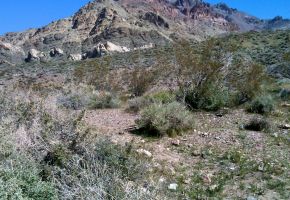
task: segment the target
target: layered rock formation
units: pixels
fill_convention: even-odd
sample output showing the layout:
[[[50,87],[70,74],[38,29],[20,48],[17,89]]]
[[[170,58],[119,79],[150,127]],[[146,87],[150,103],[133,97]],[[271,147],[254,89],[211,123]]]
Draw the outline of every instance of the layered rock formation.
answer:
[[[69,59],[73,61],[101,56],[108,53],[133,51],[142,48],[151,48],[155,46],[161,46],[182,38],[187,39],[202,40],[208,37],[233,32],[243,32],[253,30],[288,28],[290,27],[290,21],[278,18],[271,21],[262,20],[231,8],[224,4],[212,5],[206,3],[200,0],[94,0],[83,7],[75,14],[71,17],[59,20],[41,28],[28,30],[24,32],[16,33],[8,33],[0,38],[0,57],[1,63],[13,63],[47,61],[54,60],[56,61]]]

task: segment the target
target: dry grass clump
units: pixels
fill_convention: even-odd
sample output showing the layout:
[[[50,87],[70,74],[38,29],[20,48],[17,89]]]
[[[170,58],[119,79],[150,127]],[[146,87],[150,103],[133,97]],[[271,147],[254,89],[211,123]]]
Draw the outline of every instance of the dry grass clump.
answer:
[[[150,134],[155,134],[156,133],[161,136],[169,135],[170,136],[178,135],[189,130],[193,128],[194,124],[194,118],[191,112],[187,110],[185,106],[177,102],[174,102],[166,104],[155,103],[145,108],[141,111],[141,118],[137,121],[138,127],[145,130]]]
[[[123,199],[155,199],[157,189],[151,183],[144,187],[142,182],[147,180],[147,170],[150,165],[150,161],[142,158],[135,154],[131,145],[124,147],[112,144],[108,139],[98,139],[97,142],[86,138],[90,136],[90,130],[83,124],[82,120],[85,111],[70,114],[66,111],[65,116],[53,112],[55,105],[48,105],[45,100],[29,94],[17,96],[17,92],[6,91],[0,94],[1,109],[0,116],[0,197],[4,199]]]

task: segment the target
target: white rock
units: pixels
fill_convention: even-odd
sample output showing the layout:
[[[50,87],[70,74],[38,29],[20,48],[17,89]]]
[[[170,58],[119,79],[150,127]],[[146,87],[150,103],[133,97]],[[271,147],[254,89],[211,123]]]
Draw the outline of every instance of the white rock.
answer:
[[[152,153],[151,153],[148,151],[143,149],[139,149],[135,151],[138,153],[138,154],[148,156],[146,157],[150,158],[152,157]]]
[[[80,54],[70,54],[68,57],[69,60],[76,61],[82,60],[82,55]]]
[[[174,183],[173,183],[169,185],[168,188],[170,190],[175,190],[173,191],[177,190],[178,184]]]

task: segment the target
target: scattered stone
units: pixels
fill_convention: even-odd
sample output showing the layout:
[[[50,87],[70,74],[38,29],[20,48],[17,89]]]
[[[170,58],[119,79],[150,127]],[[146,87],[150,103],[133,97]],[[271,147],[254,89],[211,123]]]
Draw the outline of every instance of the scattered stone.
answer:
[[[25,59],[27,63],[28,62],[34,61],[38,61],[42,58],[46,56],[45,55],[44,53],[39,51],[35,49],[30,49],[32,50],[29,50],[27,58]]]
[[[278,133],[274,132],[276,133],[273,133],[273,137],[278,138]]]
[[[64,55],[64,51],[62,49],[58,48],[53,48],[52,50],[51,48],[50,55],[52,57],[59,56],[63,56]]]
[[[180,140],[174,140],[170,143],[175,146],[179,146],[180,144]]]
[[[258,170],[262,172],[264,171],[264,163],[262,163],[258,166]]]
[[[202,178],[204,183],[209,184],[212,182],[212,178],[211,180],[212,174],[207,174],[202,177],[204,178]]]
[[[151,158],[152,157],[152,153],[151,153],[148,151],[143,149],[140,149],[136,150],[137,153],[141,155],[145,155],[146,157]]]
[[[280,127],[278,128],[282,129],[286,129],[286,130],[290,129],[290,124],[283,124],[278,126]]]
[[[235,171],[236,167],[233,163],[231,164],[230,165],[228,168],[230,171]]]
[[[161,177],[159,179],[159,183],[164,183],[165,182],[165,178]]]
[[[176,191],[178,186],[179,185],[175,183],[171,183],[168,187],[169,191],[170,190]]]
[[[221,140],[221,138],[219,137],[215,137],[216,140]]]
[[[206,132],[203,132],[199,134],[203,137],[208,137],[210,135]]]
[[[196,157],[201,155],[200,152],[201,151],[195,150],[194,150],[192,154],[192,155]]]
[[[290,107],[290,104],[288,103],[284,103],[280,105],[283,107]]]
[[[82,55],[80,54],[70,54],[68,57],[68,59],[74,61],[78,61],[82,60]]]
[[[247,200],[258,200],[258,199],[252,196],[250,196],[245,199]]]
[[[191,180],[192,179],[186,179],[182,182],[184,182],[184,184],[190,184]]]
[[[216,185],[211,185],[209,188],[210,191],[215,191],[218,187],[218,185],[214,184]]]

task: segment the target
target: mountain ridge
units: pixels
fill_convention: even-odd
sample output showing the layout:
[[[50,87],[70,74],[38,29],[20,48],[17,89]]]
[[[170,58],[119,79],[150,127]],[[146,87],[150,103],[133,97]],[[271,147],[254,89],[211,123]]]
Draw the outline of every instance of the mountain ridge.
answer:
[[[155,46],[161,46],[180,39],[185,39],[201,41],[209,37],[221,35],[236,32],[242,32],[267,30],[290,29],[290,20],[285,19],[278,17],[271,20],[262,20],[258,18],[229,7],[223,3],[212,5],[201,0],[95,0],[90,2],[81,8],[73,16],[55,21],[41,28],[28,30],[23,32],[8,33],[0,37],[0,63],[18,63],[35,61],[62,60],[79,60],[101,56],[107,53],[118,52],[124,52],[144,48],[151,48]]]

